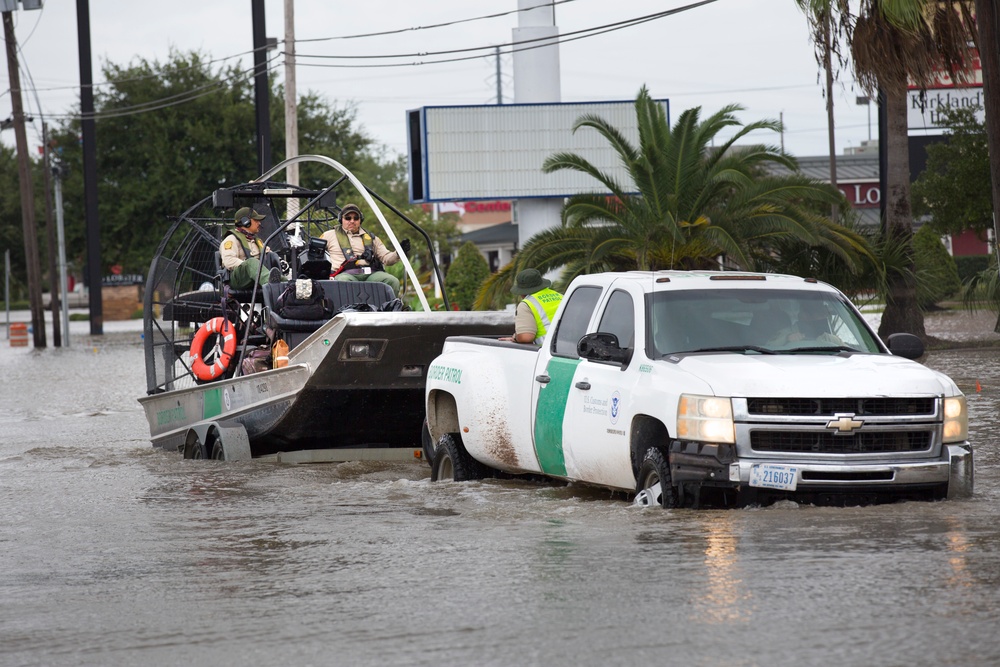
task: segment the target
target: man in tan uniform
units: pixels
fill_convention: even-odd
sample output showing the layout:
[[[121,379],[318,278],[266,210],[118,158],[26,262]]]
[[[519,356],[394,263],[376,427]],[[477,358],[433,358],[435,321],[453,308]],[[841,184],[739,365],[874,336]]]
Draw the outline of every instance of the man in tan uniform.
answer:
[[[400,284],[396,277],[382,270],[383,265],[392,265],[400,260],[397,252],[388,250],[380,239],[361,228],[363,217],[359,207],[353,204],[346,204],[340,212],[341,225],[320,235],[327,242],[327,250],[334,273],[334,279],[340,281],[372,281],[385,283],[390,286],[394,294],[398,294]],[[400,241],[402,252],[408,252],[410,245],[406,238]]]
[[[551,281],[544,278],[536,269],[526,269],[516,275],[514,284],[511,289],[511,293],[523,297],[515,309],[515,336],[500,339],[527,344],[542,345],[553,317],[563,297],[561,293],[551,289]]]
[[[234,217],[235,230],[222,239],[220,246],[220,256],[223,266],[230,271],[230,286],[235,289],[246,289],[253,286],[259,270],[262,255],[270,252],[257,236],[265,216],[248,207],[238,209]],[[278,272],[277,277],[280,281],[280,268],[271,268],[271,273]]]

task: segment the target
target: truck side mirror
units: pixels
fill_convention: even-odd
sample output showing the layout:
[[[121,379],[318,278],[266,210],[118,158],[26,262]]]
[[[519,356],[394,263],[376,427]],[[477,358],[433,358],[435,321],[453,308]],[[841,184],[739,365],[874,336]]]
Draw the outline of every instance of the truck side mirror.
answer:
[[[915,335],[908,333],[896,333],[889,336],[887,341],[890,352],[894,355],[913,360],[922,356],[925,351],[924,345],[920,338]]]
[[[629,351],[621,348],[616,335],[603,332],[597,332],[584,335],[578,342],[577,353],[582,358],[595,361],[625,363],[629,356]]]

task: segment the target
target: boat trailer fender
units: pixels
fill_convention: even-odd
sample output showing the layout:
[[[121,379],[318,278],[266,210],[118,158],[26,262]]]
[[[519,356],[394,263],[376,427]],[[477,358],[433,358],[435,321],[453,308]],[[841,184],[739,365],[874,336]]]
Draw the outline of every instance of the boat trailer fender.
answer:
[[[210,421],[197,423],[188,429],[181,452],[185,459],[208,458],[228,461],[251,460],[252,456],[247,432],[244,426],[237,422],[223,422]]]

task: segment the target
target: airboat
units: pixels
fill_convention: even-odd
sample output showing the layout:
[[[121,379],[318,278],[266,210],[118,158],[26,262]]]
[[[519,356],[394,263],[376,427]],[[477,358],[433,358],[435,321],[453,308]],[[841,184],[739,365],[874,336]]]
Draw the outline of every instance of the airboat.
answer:
[[[383,207],[430,246],[429,236],[413,221],[365,185],[343,165],[326,156],[306,155],[288,159],[249,182],[216,190],[178,216],[164,236],[151,263],[143,297],[147,394],[139,400],[149,424],[152,445],[194,459],[244,460],[258,458],[297,463],[361,460],[414,460],[427,452],[423,391],[429,365],[450,335],[504,335],[510,331],[510,315],[502,312],[464,312],[445,310],[432,310]],[[336,281],[320,235],[338,224],[337,188],[352,186],[381,224],[385,236],[397,250],[405,271],[403,285],[412,284],[421,310],[409,310],[384,283]],[[277,280],[262,269],[251,289],[232,290],[219,257],[219,243],[231,229],[233,210],[247,205],[265,216],[259,235],[285,268]],[[321,288],[327,306],[322,317],[307,319],[284,316],[277,303],[292,282]],[[275,180],[293,163],[314,163],[333,173],[325,188],[312,189]],[[433,271],[442,278],[432,252]]]

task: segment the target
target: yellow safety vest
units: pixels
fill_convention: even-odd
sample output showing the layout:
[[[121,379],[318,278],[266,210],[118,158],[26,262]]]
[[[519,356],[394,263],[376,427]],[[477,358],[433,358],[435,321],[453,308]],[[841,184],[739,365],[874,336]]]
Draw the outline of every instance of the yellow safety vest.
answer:
[[[530,308],[534,316],[536,324],[536,337],[534,343],[542,345],[553,317],[563,297],[559,292],[546,288],[525,297],[524,301]]]

